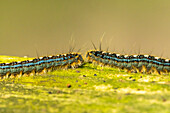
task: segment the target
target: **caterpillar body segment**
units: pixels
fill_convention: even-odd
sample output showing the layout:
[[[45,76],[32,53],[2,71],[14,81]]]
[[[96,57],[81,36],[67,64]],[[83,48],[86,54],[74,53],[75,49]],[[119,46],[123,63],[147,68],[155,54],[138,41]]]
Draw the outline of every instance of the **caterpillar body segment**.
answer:
[[[168,59],[161,58],[149,55],[141,55],[143,54],[137,55],[122,55],[114,53],[107,52],[105,51],[92,50],[87,52],[86,57],[88,61],[89,62],[90,62],[103,66],[107,65],[112,67],[116,67],[121,69],[125,69],[128,72],[137,72],[151,74],[165,74],[170,73],[170,60]]]
[[[74,68],[78,67],[82,65],[84,61],[81,54],[77,53],[69,53],[67,54],[62,54],[51,56],[47,56],[35,58],[32,60],[28,60],[19,62],[3,63],[0,64],[0,76],[2,79],[11,78],[19,77],[24,76],[29,76],[37,74],[41,74],[52,71],[57,69],[61,69]]]

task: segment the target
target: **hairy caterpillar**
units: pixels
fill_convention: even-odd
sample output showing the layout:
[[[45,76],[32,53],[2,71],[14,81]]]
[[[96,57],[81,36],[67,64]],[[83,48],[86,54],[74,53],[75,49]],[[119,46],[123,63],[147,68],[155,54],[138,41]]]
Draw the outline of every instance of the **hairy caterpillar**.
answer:
[[[35,58],[32,60],[28,60],[19,62],[3,63],[0,64],[0,76],[2,79],[9,78],[19,77],[23,76],[27,76],[36,74],[40,74],[45,73],[49,71],[55,70],[59,68],[63,68],[66,69],[70,67],[73,68],[75,68],[82,65],[84,61],[81,55],[82,54],[76,53],[71,53],[67,54],[61,54],[53,56],[47,56]]]
[[[111,53],[106,51],[102,51],[100,47],[100,50],[91,50],[87,52],[86,57],[89,63],[90,62],[95,63],[99,65],[99,64],[103,66],[108,65],[114,67],[118,67],[118,68],[127,70],[129,72],[138,72],[150,74],[152,73],[157,74],[162,74],[166,73],[166,74],[170,72],[170,61],[169,59],[165,59],[163,58],[157,57],[150,55],[141,55],[143,54],[135,55],[122,55],[114,53]]]
[[[96,63],[96,64],[104,66],[107,65],[113,67],[118,67],[118,68],[127,70],[129,72],[138,72],[150,74],[150,73],[159,74],[166,74],[170,72],[170,60],[150,55],[141,55],[143,54],[135,55],[122,55],[101,50],[101,44],[99,45],[100,50],[97,50],[94,44],[92,43],[95,49],[96,50],[91,50],[87,52],[86,57],[88,62]],[[66,69],[70,67],[74,68],[82,65],[84,61],[84,60],[81,54],[77,53],[72,53],[73,49],[72,48],[68,54],[61,54],[53,56],[47,56],[35,58],[33,60],[29,60],[18,62],[4,63],[0,63],[0,76],[2,79],[9,78],[19,77],[45,73],[51,71],[62,68]]]

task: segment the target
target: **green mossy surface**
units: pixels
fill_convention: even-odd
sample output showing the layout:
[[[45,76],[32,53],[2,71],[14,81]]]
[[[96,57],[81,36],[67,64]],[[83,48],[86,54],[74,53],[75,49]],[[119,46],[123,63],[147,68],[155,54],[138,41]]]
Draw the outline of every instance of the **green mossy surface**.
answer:
[[[115,68],[95,66],[86,62],[82,67],[74,69],[62,70],[58,70],[42,75],[37,75],[28,77],[24,77],[12,79],[0,80],[0,113],[20,112],[25,113],[25,112],[36,113],[50,112],[75,113],[115,113],[113,112],[122,113],[127,113],[152,112],[166,113],[170,112],[170,75],[155,75],[133,74],[128,74],[122,70],[115,69]],[[1,62],[8,62],[2,58],[1,58]],[[20,60],[27,60],[25,59],[20,57]]]

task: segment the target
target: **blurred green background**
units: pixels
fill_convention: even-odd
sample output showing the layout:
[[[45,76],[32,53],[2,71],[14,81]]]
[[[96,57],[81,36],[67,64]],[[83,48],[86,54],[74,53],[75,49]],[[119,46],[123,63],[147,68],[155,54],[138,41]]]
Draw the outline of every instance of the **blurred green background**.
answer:
[[[69,46],[69,41],[72,36],[75,41],[76,47],[75,51],[80,48],[84,49],[80,52],[84,52],[92,48],[91,39],[98,47],[100,39],[105,31],[102,48],[105,49],[109,46],[111,52],[112,51],[129,54],[132,53],[139,53],[152,54],[158,56],[162,56],[168,58],[170,57],[170,51],[169,53],[170,43],[170,0],[0,0],[0,55],[32,56],[36,56],[36,49],[39,55],[46,55],[59,53],[64,52],[68,52]]]

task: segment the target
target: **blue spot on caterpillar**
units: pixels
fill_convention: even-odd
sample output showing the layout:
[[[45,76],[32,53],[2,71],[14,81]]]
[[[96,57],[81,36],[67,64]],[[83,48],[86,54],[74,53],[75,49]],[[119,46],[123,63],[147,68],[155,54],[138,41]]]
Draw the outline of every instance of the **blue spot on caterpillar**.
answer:
[[[161,58],[150,55],[122,55],[114,53],[112,53],[100,50],[91,50],[87,52],[86,57],[89,63],[90,62],[95,63],[95,64],[103,66],[107,65],[112,67],[116,67],[121,69],[125,69],[128,72],[138,72],[150,74],[152,73],[155,74],[166,74],[170,72],[170,60],[168,59]]]
[[[19,62],[5,63],[1,63],[0,66],[0,76],[2,79],[9,78],[19,77],[23,76],[27,76],[37,74],[41,74],[45,73],[49,71],[51,71],[62,68],[66,69],[72,67],[70,68],[75,68],[82,65],[84,61],[81,55],[82,54],[76,53],[71,53],[67,54],[61,54],[54,56],[47,56],[35,58],[32,60],[23,61]]]

